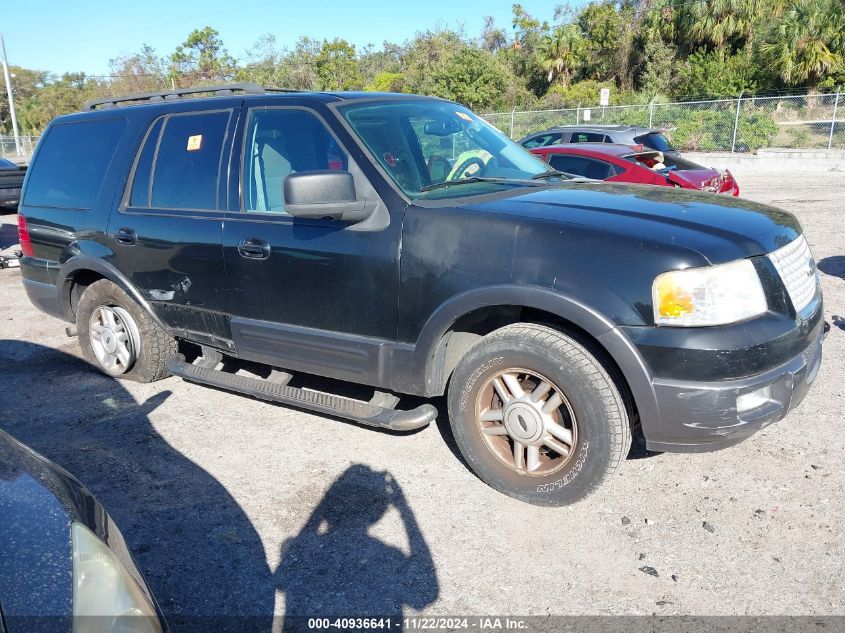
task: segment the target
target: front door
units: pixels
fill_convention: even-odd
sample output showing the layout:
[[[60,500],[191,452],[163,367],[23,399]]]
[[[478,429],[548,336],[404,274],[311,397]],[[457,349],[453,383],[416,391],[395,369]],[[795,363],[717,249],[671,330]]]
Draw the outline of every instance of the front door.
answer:
[[[358,194],[377,195],[359,166],[360,149],[351,153],[316,110],[306,107],[246,107],[238,137],[241,141],[239,181],[230,181],[230,189],[240,190],[239,207],[228,212],[223,229],[224,259],[232,297],[231,327],[237,353],[242,357],[289,369],[376,385],[385,383],[389,353],[397,335],[400,217],[392,217],[382,202],[381,214],[386,221],[369,225],[352,225],[326,219],[297,219],[285,212],[284,182],[289,174],[328,169],[348,170],[353,174]]]

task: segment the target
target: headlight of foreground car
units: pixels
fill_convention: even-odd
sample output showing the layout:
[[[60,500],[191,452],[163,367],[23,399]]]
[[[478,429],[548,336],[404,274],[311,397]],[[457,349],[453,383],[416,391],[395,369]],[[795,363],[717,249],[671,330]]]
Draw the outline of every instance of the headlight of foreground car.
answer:
[[[712,326],[738,322],[764,313],[767,309],[767,302],[757,273],[751,261],[740,260],[726,264],[667,272],[657,276],[653,284],[652,293],[655,323],[659,325],[682,326]]]
[[[145,594],[122,564],[106,545],[84,525],[74,522],[72,526],[73,578],[73,600],[74,632],[103,633],[116,631],[138,633],[162,633],[155,609]]]

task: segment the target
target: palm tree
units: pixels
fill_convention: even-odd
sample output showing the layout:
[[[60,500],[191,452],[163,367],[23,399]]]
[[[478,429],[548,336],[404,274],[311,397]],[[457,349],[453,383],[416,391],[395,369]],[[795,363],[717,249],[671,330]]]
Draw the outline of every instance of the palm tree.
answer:
[[[558,26],[550,36],[544,37],[539,50],[541,68],[547,72],[547,81],[552,84],[555,80],[566,87],[583,61],[585,48],[585,43],[579,27],[573,23],[563,26]]]
[[[762,4],[759,0],[706,0],[698,2],[692,2],[687,13],[686,31],[691,43],[719,48],[733,41],[740,40],[750,43],[753,38],[754,19],[758,6]]]
[[[775,25],[761,48],[762,53],[783,81],[789,84],[804,84],[813,89],[828,75],[845,63],[845,38],[843,34],[845,23],[838,0],[794,0],[781,18]]]

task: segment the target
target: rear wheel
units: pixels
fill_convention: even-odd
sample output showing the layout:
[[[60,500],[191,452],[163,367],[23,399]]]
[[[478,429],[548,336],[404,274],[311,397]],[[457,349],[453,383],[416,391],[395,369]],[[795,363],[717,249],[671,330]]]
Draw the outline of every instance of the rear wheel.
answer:
[[[627,412],[618,388],[598,359],[587,349],[573,339],[551,328],[533,324],[517,324],[502,328],[481,339],[460,362],[451,379],[449,390],[449,410],[451,425],[460,450],[471,467],[482,480],[501,492],[536,505],[564,506],[586,496],[614,471],[627,454],[631,441]]]
[[[77,330],[83,355],[87,361],[108,375],[140,382],[151,382],[168,376],[165,362],[177,352],[177,342],[157,325],[149,315],[120,288],[108,280],[100,280],[90,285],[81,296],[77,309]]]

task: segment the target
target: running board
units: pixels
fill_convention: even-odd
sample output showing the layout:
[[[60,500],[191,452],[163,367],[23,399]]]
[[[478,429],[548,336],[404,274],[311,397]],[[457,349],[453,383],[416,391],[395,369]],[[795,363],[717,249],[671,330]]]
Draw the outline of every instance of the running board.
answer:
[[[278,382],[230,374],[210,368],[187,363],[180,357],[173,357],[167,364],[167,371],[186,380],[251,396],[259,399],[291,405],[352,420],[365,425],[399,431],[410,431],[424,427],[436,419],[437,409],[432,404],[424,404],[412,410],[404,411],[326,393],[292,387]]]

